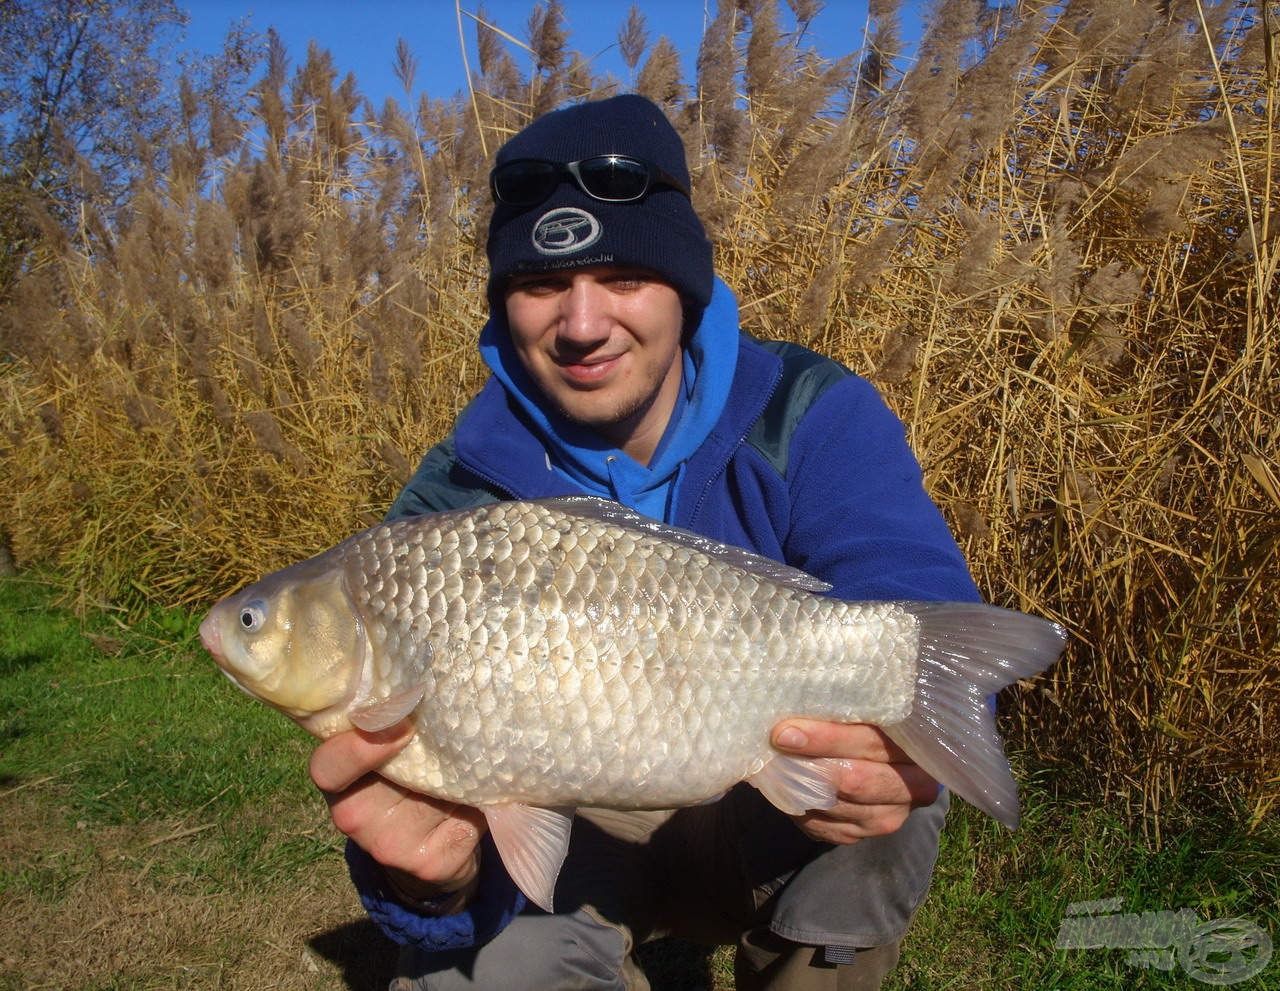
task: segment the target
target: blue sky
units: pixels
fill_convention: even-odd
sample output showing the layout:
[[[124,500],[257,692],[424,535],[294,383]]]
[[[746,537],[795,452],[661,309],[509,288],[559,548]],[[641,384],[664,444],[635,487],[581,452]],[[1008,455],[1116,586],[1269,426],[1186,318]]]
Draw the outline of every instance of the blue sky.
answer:
[[[397,39],[403,36],[419,61],[414,97],[424,92],[434,98],[445,98],[467,88],[454,0],[178,0],[191,17],[183,47],[209,52],[217,50],[230,23],[248,15],[255,30],[264,32],[273,25],[283,38],[294,66],[304,57],[310,39],[331,51],[338,71],[355,73],[361,92],[379,105],[387,95],[403,100],[403,90],[391,71]],[[570,47],[591,58],[599,71],[611,71],[625,82],[628,74],[617,52],[616,36],[634,0],[563,0],[570,33]],[[693,64],[705,20],[714,12],[715,0],[639,0],[652,44],[666,34],[685,59],[685,79],[693,78]],[[832,58],[860,48],[866,21],[866,0],[829,0],[814,24],[807,42]],[[523,40],[533,0],[484,0],[485,12],[500,28]],[[475,22],[463,15],[468,52],[474,69]],[[480,0],[463,0],[463,10],[477,11]]]

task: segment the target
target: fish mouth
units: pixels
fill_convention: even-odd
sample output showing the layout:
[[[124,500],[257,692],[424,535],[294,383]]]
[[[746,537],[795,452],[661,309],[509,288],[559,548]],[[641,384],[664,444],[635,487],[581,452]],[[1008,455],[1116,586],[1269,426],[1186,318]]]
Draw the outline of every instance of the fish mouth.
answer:
[[[225,660],[222,649],[220,625],[216,621],[215,610],[209,613],[202,622],[199,628],[200,641],[208,653],[221,665]]]
[[[199,634],[202,644],[207,652],[213,657],[223,675],[229,680],[241,691],[253,697],[259,697],[243,684],[237,676],[229,667],[222,649],[221,627],[217,620],[217,611],[216,607],[205,617],[199,628]]]

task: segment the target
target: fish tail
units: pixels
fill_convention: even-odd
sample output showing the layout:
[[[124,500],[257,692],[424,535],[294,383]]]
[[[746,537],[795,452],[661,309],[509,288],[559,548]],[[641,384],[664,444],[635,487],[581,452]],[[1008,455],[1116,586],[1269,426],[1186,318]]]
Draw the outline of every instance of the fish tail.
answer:
[[[1039,673],[1052,664],[1064,648],[1066,633],[1060,625],[1026,614],[977,603],[920,603],[906,605],[920,621],[920,654],[912,712],[904,721],[880,727],[922,768],[947,787],[1010,828],[1016,828],[1020,816],[1016,788],[995,724],[990,695],[1015,681]]]

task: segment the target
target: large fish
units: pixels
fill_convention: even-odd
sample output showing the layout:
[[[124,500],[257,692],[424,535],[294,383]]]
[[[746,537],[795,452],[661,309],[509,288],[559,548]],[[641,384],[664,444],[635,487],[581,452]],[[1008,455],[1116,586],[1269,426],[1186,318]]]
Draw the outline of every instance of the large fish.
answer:
[[[704,802],[746,779],[788,814],[835,805],[836,761],[793,758],[770,748],[770,728],[785,716],[876,723],[934,778],[1013,828],[1018,818],[1016,791],[987,703],[991,692],[1051,665],[1065,641],[1059,625],[979,603],[848,602],[820,595],[830,587],[811,576],[757,555],[648,520],[615,503],[585,497],[492,504],[379,524],[308,560],[279,571],[216,604],[200,627],[202,642],[234,682],[323,738],[352,726],[376,731],[411,715],[418,733],[384,769],[384,776],[418,792],[480,808],[511,877],[534,902],[549,910],[575,807],[672,808]]]

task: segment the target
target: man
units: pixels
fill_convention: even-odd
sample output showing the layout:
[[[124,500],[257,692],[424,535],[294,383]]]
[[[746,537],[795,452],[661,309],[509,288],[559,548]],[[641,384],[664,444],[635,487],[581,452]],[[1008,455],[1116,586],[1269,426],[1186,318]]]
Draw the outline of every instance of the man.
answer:
[[[711,247],[689,200],[689,171],[679,137],[656,106],[635,95],[556,110],[532,123],[500,149],[490,183],[496,203],[488,236],[490,317],[479,343],[493,376],[392,506],[392,517],[508,499],[587,493],[613,498],[655,518],[785,561],[827,580],[842,599],[977,599],[959,551],[924,490],[901,425],[862,379],[802,348],[754,341],[740,333],[735,298],[712,272]],[[647,988],[631,953],[635,943],[666,934],[737,946],[738,988],[873,988],[896,963],[900,938],[926,892],[946,803],[936,783],[873,727],[789,719],[773,729],[774,746],[796,754],[849,758],[835,808],[790,819],[742,784],[716,803],[666,814],[580,810],[551,916],[528,906],[506,876],[475,811],[407,793],[375,771],[407,741],[408,729],[377,739],[352,731],[321,744],[310,763],[313,780],[327,795],[361,896],[375,921],[406,947],[396,988]]]

